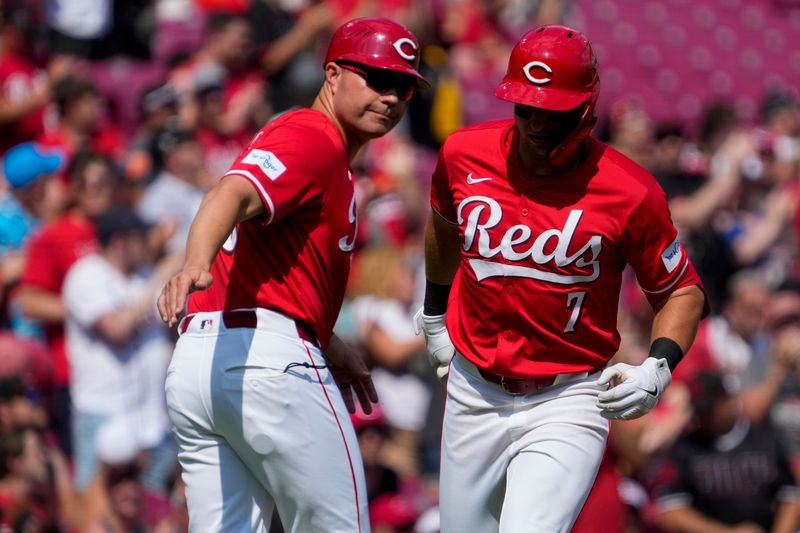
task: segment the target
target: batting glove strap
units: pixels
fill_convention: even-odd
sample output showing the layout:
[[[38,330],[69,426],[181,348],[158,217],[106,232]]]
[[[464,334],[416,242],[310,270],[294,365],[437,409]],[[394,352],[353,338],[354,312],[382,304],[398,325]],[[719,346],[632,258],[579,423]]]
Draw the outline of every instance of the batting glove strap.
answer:
[[[414,316],[415,331],[417,334],[424,333],[426,340],[426,344],[429,355],[429,359],[436,372],[439,379],[444,379],[448,372],[450,363],[455,354],[455,349],[450,339],[446,326],[445,319],[445,315],[428,316],[424,314],[423,309],[420,309]]]
[[[619,363],[605,369],[597,382],[599,386],[611,386],[609,389],[598,394],[597,406],[600,408],[602,416],[608,419],[632,419],[640,417],[648,412],[656,405],[659,398],[672,380],[671,373],[666,359],[649,357],[640,365],[634,366],[623,363]]]

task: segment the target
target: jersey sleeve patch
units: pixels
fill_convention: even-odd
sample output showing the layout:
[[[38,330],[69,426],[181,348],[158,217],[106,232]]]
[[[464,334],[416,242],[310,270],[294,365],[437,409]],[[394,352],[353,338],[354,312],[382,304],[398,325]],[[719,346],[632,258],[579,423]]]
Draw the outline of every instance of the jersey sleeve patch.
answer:
[[[267,177],[273,181],[283,174],[287,169],[281,160],[272,152],[258,149],[251,149],[240,162],[247,164],[258,166]]]
[[[683,255],[682,248],[677,238],[661,253],[662,261],[668,273],[672,273],[680,264]]]

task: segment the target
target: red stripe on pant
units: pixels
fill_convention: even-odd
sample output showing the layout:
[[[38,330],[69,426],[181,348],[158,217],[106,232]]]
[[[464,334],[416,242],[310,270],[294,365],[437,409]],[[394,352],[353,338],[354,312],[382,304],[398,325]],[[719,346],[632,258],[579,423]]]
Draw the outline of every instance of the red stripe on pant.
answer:
[[[315,372],[317,375],[318,381],[320,385],[333,414],[340,432],[346,452],[351,473],[351,477],[353,484],[353,488],[355,497],[356,509],[358,524],[358,532],[361,533],[360,512],[359,498],[356,478],[351,456],[344,432],[340,421],[326,389],[321,378],[318,368],[314,367]],[[315,365],[315,362],[307,346],[306,349],[311,365]]]

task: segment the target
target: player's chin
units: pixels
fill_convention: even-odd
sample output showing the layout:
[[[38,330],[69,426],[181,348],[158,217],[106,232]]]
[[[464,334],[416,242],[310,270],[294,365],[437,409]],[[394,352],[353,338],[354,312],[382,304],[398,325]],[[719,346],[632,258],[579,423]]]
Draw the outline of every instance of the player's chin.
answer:
[[[555,146],[548,144],[544,144],[527,142],[523,144],[523,149],[530,153],[540,157],[546,157],[550,155]]]
[[[365,117],[365,121],[362,125],[362,131],[368,136],[372,138],[383,136],[387,133],[399,122],[399,118],[394,118],[394,117],[377,113],[369,113],[370,117]]]

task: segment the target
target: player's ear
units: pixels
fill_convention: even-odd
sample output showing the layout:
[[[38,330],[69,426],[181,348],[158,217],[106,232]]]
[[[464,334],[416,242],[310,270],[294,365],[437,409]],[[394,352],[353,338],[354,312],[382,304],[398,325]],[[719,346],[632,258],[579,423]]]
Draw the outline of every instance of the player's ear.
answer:
[[[341,78],[343,73],[343,69],[339,65],[334,62],[328,62],[325,66],[325,78],[326,84],[328,84],[333,94],[335,94],[339,81]]]

